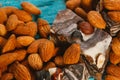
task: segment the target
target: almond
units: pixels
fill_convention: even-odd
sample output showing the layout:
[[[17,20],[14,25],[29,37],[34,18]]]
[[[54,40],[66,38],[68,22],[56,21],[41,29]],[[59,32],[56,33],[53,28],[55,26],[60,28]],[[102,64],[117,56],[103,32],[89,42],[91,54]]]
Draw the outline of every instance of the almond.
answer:
[[[93,27],[96,27],[101,29],[105,29],[106,25],[106,23],[99,12],[95,11],[89,11],[89,13],[87,15],[88,20]]]
[[[23,65],[18,62],[16,62],[10,66],[9,70],[12,74],[13,72],[13,76],[14,75],[16,80],[31,80],[31,78],[29,70]]]
[[[0,65],[1,63],[0,68],[7,66],[15,61],[17,57],[17,54],[11,53],[8,53],[0,55]]]
[[[2,50],[2,54],[3,53],[14,50],[16,46],[16,37],[13,33],[9,38],[5,45],[4,46]]]
[[[37,15],[38,15],[42,12],[38,9],[40,8],[38,8],[34,5],[28,2],[22,2],[21,5],[23,9],[29,13]]]
[[[39,55],[40,54],[34,53],[36,54],[31,54],[28,56],[28,60],[29,64],[32,68],[36,70],[40,70],[42,68],[43,64],[43,63]]]
[[[92,9],[92,0],[81,0],[81,5],[84,10],[88,12],[89,11]]]
[[[14,10],[18,8],[11,6],[4,6],[6,7],[1,7],[3,8],[5,12],[8,16],[13,13]]]
[[[0,34],[1,36],[5,36],[7,32],[6,27],[2,24],[0,24]]]
[[[1,78],[1,80],[12,80],[13,78],[13,74],[11,73],[5,73]]]
[[[49,70],[51,68],[57,67],[56,66],[54,62],[49,62],[42,68],[45,70]]]
[[[110,61],[111,63],[116,65],[117,64],[120,62],[120,56],[115,54],[116,53],[111,52],[110,55]]]
[[[50,27],[49,23],[45,20],[39,18],[37,22],[38,22],[38,30],[41,37],[46,38],[47,38],[50,32]]]
[[[75,13],[81,17],[85,19],[87,18],[87,13],[84,11],[85,10],[79,7],[78,7],[76,8],[75,9]]]
[[[103,0],[103,4],[106,9],[111,10],[120,10],[120,6],[119,3],[120,5],[120,0]]]
[[[110,11],[107,13],[111,20],[116,21],[114,22],[119,22],[120,24],[120,11]]]
[[[19,49],[21,50],[17,50],[13,52],[17,54],[17,59],[15,60],[21,61],[25,59],[27,52],[25,49]]]
[[[55,47],[53,42],[49,40],[45,39],[41,40],[41,43],[39,45],[39,53],[42,59],[42,61],[46,62],[50,60],[54,55],[54,53]]]
[[[12,12],[18,17],[18,19],[25,22],[32,21],[32,16],[30,14],[23,10],[16,9]]]
[[[30,22],[26,23],[27,24],[23,23],[19,24],[13,32],[14,33],[18,35],[30,36],[34,37],[37,33],[37,24],[34,22]]]
[[[15,29],[19,22],[19,21],[16,15],[12,14],[14,15],[10,15],[7,21],[6,25],[7,31],[11,31]]]
[[[1,7],[0,10],[0,24],[3,24],[7,19],[7,15],[3,9]]]
[[[17,41],[20,45],[25,46],[29,46],[35,39],[33,37],[29,36],[19,36],[18,38],[17,36]]]
[[[27,50],[28,53],[37,53],[38,52],[39,44],[43,41],[40,41],[44,39],[39,39],[34,41],[30,44],[30,45]]]
[[[119,77],[120,73],[120,67],[119,67],[115,65],[112,64],[108,66],[106,70],[107,74],[108,74],[118,77],[120,80],[120,75]]]
[[[6,70],[7,72],[7,66],[2,66],[4,67],[0,67],[0,77],[2,76],[2,72],[3,74]]]
[[[63,57],[61,56],[56,56],[54,60],[55,64],[59,66],[62,66],[64,64],[63,59]]]
[[[65,52],[63,56],[64,65],[65,64],[73,64],[78,63],[80,56],[80,45],[76,43],[75,43],[71,45]]]
[[[119,56],[120,56],[120,49],[119,45],[120,47],[120,42],[118,38],[113,38],[111,46],[114,53],[115,54]]]
[[[120,80],[119,78],[112,75],[106,75],[105,78],[105,80]]]
[[[8,40],[3,37],[0,37],[0,46],[2,49],[5,44],[6,44],[7,41]]]
[[[77,7],[80,6],[81,0],[68,0],[66,3],[66,7],[69,9],[73,10]]]

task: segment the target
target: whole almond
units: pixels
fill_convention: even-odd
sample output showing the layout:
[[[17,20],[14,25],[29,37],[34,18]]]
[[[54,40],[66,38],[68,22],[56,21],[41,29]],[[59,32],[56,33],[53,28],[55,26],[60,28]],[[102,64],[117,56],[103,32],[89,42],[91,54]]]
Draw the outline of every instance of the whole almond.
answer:
[[[32,21],[32,16],[30,14],[23,10],[16,9],[12,12],[18,17],[18,19],[25,22]]]
[[[3,24],[7,19],[7,15],[3,9],[1,7],[0,10],[0,24]]]
[[[5,12],[8,16],[12,14],[15,9],[17,9],[17,7],[10,6],[6,6],[1,8],[4,9]]]
[[[105,80],[120,80],[119,78],[112,75],[106,75],[105,78]]]
[[[2,75],[6,70],[7,72],[7,66],[4,66],[0,67],[0,77],[2,77]]]
[[[111,20],[116,21],[114,22],[119,22],[120,24],[120,11],[110,11],[107,13]]]
[[[116,65],[111,64],[107,67],[106,71],[108,75],[109,74],[117,77],[120,79],[120,75],[119,77],[120,73],[120,67],[119,67]]]
[[[80,6],[81,0],[68,0],[66,3],[66,7],[69,9],[73,10],[77,7]]]
[[[88,12],[89,11],[92,9],[92,0],[81,0],[81,5],[84,10]]]
[[[42,12],[38,9],[40,8],[38,8],[34,5],[28,2],[22,2],[21,5],[23,9],[29,13],[37,15],[38,15]]]
[[[0,55],[0,65],[1,63],[0,68],[7,66],[15,61],[17,57],[17,54],[11,53],[8,53]]]
[[[7,32],[6,27],[2,24],[0,24],[0,34],[1,36],[5,36]]]
[[[2,54],[3,53],[14,50],[16,46],[16,36],[13,34],[12,34],[7,41],[2,50]]]
[[[3,74],[3,76],[1,78],[1,80],[12,80],[13,78],[13,74],[11,73],[7,73]]]
[[[63,56],[64,65],[65,64],[73,64],[78,63],[80,56],[80,52],[81,54],[80,49],[80,45],[76,43],[75,43],[71,45],[65,52]]]
[[[30,22],[26,23],[27,24],[23,23],[19,24],[13,32],[14,33],[18,35],[29,36],[35,37],[35,36],[37,33],[37,24],[34,22]]]
[[[120,47],[120,42],[118,38],[113,38],[111,46],[114,53],[115,54],[119,56],[120,56],[120,49],[119,45]]]
[[[39,44],[44,41],[41,41],[45,39],[39,39],[34,41],[30,44],[30,45],[27,50],[28,53],[37,53],[38,52]]]
[[[40,70],[42,68],[43,64],[42,60],[41,59],[39,54],[35,53],[36,54],[31,54],[28,56],[28,60],[29,64],[32,68],[36,70]]]
[[[80,7],[76,7],[78,8],[75,8],[75,13],[81,17],[85,19],[87,18],[87,14],[86,11],[83,11],[85,10]]]
[[[46,62],[50,60],[54,55],[54,53],[55,47],[53,42],[49,40],[45,39],[43,39],[39,45],[39,53],[42,59],[42,61]]]
[[[7,31],[11,31],[15,29],[17,26],[19,22],[19,21],[16,15],[12,14],[14,15],[10,15],[7,21],[6,25]]]
[[[25,46],[29,46],[35,39],[33,37],[29,36],[19,36],[18,38],[17,36],[17,41],[20,45]]]
[[[120,5],[120,0],[103,0],[103,4],[106,9],[111,10],[120,10],[120,6],[119,3]]]
[[[50,27],[49,23],[45,20],[39,18],[37,22],[38,22],[38,30],[41,37],[46,38],[47,38],[50,32]]]
[[[117,64],[120,62],[120,56],[115,54],[116,53],[110,52],[110,61],[111,63],[116,65]]]
[[[16,62],[10,66],[9,70],[12,74],[13,72],[13,76],[14,75],[16,80],[31,80],[31,78],[29,70],[23,65],[18,62]]]
[[[99,12],[95,11],[89,11],[87,15],[88,20],[92,26],[100,29],[105,29],[106,27],[106,23]]]

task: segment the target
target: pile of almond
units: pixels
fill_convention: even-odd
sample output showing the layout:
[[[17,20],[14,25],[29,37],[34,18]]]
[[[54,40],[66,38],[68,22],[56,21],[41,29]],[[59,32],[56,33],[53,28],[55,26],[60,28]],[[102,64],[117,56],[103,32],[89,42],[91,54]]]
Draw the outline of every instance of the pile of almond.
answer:
[[[35,76],[34,72],[40,70],[47,70],[50,68],[57,66],[62,66],[66,64],[73,64],[78,63],[80,56],[80,48],[79,44],[74,43],[74,44],[68,46],[64,49],[60,49],[59,47],[56,47],[55,43],[51,40],[47,39],[50,34],[50,26],[48,22],[47,21],[40,18],[38,18],[37,22],[34,22],[33,19],[32,15],[40,15],[41,13],[41,11],[34,5],[28,2],[22,2],[21,5],[22,9],[19,9],[15,7],[9,6],[4,7],[0,8],[0,51],[0,80],[10,80],[14,79],[19,80],[35,80]],[[40,38],[36,38],[35,39],[36,35],[42,37]]]

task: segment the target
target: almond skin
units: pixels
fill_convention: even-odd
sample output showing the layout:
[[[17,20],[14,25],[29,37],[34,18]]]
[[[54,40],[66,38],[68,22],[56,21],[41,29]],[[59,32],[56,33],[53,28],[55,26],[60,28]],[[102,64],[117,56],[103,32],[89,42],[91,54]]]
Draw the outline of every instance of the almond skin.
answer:
[[[92,0],[81,0],[81,4],[80,4],[84,10],[88,12],[89,11],[92,9]]]
[[[42,68],[45,70],[49,70],[51,68],[57,67],[56,66],[54,62],[49,62]]]
[[[17,36],[17,41],[20,45],[25,46],[29,46],[35,39],[33,37],[29,36],[19,36],[18,38]]]
[[[6,43],[7,41],[8,40],[3,37],[0,37],[0,48],[4,48],[3,47]]]
[[[106,75],[105,78],[105,80],[120,80],[119,78],[112,75]]]
[[[50,27],[49,23],[45,20],[39,18],[37,22],[38,22],[38,30],[41,37],[46,38],[47,38],[50,33]]]
[[[114,22],[119,22],[120,24],[120,11],[110,11],[107,13],[111,20],[116,21]]]
[[[120,62],[120,56],[119,56],[112,52],[110,52],[110,61],[111,63],[116,65],[117,64]]]
[[[75,43],[71,45],[65,52],[63,56],[63,57],[64,64],[73,64],[78,63],[80,57],[80,53],[81,49],[80,51],[80,45]]]
[[[5,12],[1,7],[0,9],[0,24],[3,24],[6,20],[7,22],[7,14]]]
[[[78,8],[75,8],[75,13],[81,17],[85,19],[87,18],[87,14],[86,11],[83,11],[85,10],[80,7],[76,7]]]
[[[36,54],[30,54],[28,58],[29,65],[35,70],[40,70],[42,68],[43,64],[43,63],[39,55],[40,54],[34,53]]]
[[[40,56],[42,59],[42,61],[46,62],[50,60],[54,55],[54,53],[55,47],[53,42],[49,40],[45,39],[43,39],[39,45],[39,52]]]
[[[68,0],[66,3],[66,7],[69,9],[73,10],[77,7],[80,6],[81,0]]]
[[[20,49],[13,52],[16,54],[17,54],[17,56],[16,60],[20,61],[24,60],[27,54],[27,51],[24,49]]]
[[[18,24],[16,28],[13,32],[14,33],[18,35],[29,36],[35,37],[35,36],[37,33],[37,24],[34,22],[29,22],[25,24],[25,23]]]
[[[101,29],[105,29],[106,25],[106,23],[99,12],[95,11],[89,11],[87,15],[88,20],[90,24],[94,27]]]
[[[2,7],[2,8],[8,16],[12,14],[15,9],[18,9],[16,7],[10,6],[4,6],[6,7]]]
[[[14,75],[16,80],[31,80],[31,78],[29,70],[23,65],[18,62],[16,62],[10,66],[9,70],[12,74],[13,72],[13,76]]]
[[[7,21],[6,25],[7,31],[11,31],[15,29],[17,26],[19,22],[18,17],[17,16],[13,14],[14,15],[10,15]]]
[[[32,21],[32,16],[30,14],[23,10],[16,9],[12,12],[18,17],[19,20],[26,22]]]
[[[13,78],[13,74],[11,73],[7,73],[3,74],[3,76],[1,78],[1,80],[12,80]]]
[[[103,4],[106,9],[111,10],[120,10],[120,6],[119,3],[120,5],[120,0],[103,0]]]
[[[22,2],[21,5],[23,9],[29,13],[37,15],[38,15],[42,12],[38,9],[40,8],[38,8],[34,5],[28,2]]]
[[[120,56],[120,49],[119,45],[120,47],[120,42],[118,38],[113,38],[111,46],[114,53],[115,54],[119,56]]]
[[[38,51],[39,45],[42,41],[44,39],[40,39],[33,41],[30,45],[27,50],[28,53],[37,53]]]
[[[118,77],[120,80],[120,75],[119,77],[120,73],[120,67],[119,67],[115,65],[112,64],[108,66],[106,70],[107,74],[108,74]]]
[[[63,58],[62,56],[56,56],[54,60],[55,64],[59,66],[60,66],[64,65]]]
[[[0,24],[0,34],[1,36],[5,36],[7,32],[6,27],[2,24]]]
[[[16,47],[16,37],[13,33],[9,38],[5,45],[4,46],[2,50],[2,53],[8,52],[14,50]]]
[[[0,55],[0,65],[1,63],[0,68],[7,66],[15,61],[17,57],[17,54],[11,53],[8,53]]]

